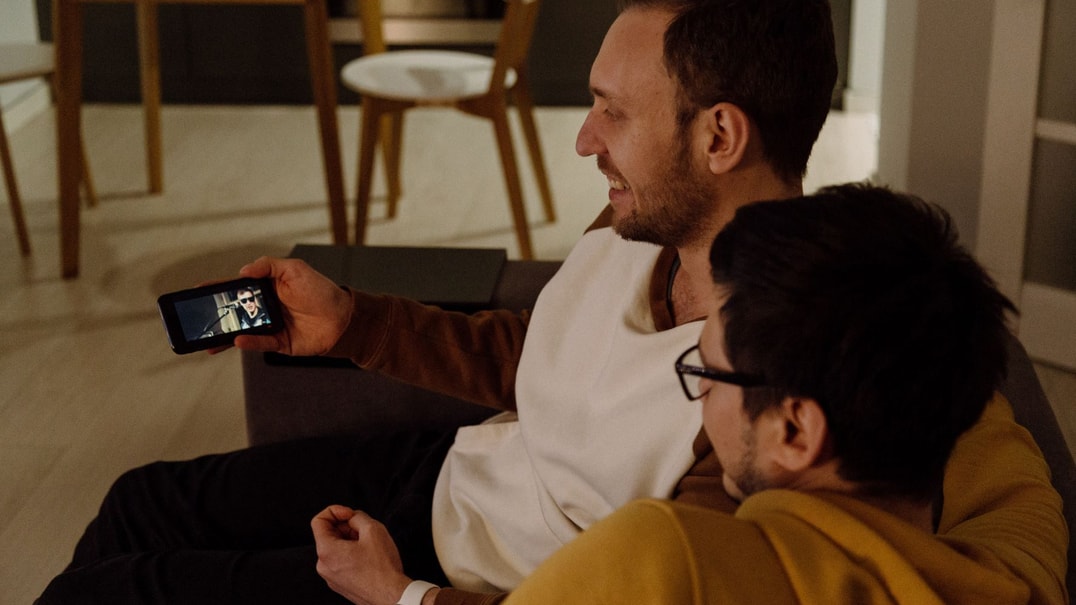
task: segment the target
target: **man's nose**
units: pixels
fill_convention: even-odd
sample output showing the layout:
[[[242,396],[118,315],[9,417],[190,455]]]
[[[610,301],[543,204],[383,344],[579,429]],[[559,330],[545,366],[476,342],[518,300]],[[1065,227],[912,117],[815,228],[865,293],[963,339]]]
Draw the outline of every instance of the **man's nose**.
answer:
[[[575,148],[578,155],[585,157],[598,154],[601,150],[599,142],[594,129],[591,113],[588,113],[578,133]]]

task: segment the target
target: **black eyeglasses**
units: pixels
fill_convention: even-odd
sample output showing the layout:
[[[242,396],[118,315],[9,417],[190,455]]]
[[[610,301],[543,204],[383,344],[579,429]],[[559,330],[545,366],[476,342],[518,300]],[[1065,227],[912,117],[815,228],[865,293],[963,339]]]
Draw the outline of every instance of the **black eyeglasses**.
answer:
[[[765,385],[765,380],[760,376],[737,372],[724,371],[705,367],[702,363],[699,346],[695,345],[683,353],[676,361],[675,368],[686,396],[690,400],[698,400],[707,393],[701,389],[701,382],[703,378],[713,381],[726,383],[744,387],[753,387]]]
[[[239,298],[238,301],[239,303],[244,304],[255,301],[253,297],[242,297],[244,298]]]

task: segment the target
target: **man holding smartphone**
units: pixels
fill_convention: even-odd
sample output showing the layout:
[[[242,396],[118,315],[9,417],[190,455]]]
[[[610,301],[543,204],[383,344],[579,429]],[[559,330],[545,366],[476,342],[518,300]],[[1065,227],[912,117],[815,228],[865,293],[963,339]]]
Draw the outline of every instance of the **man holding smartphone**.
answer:
[[[699,339],[704,319],[715,306],[708,253],[715,234],[746,203],[800,196],[807,158],[829,110],[836,72],[831,16],[826,0],[626,0],[593,65],[590,84],[595,101],[578,135],[576,152],[595,157],[610,186],[608,211],[579,242],[529,314],[492,311],[469,315],[439,311],[412,301],[343,289],[298,260],[261,259],[241,269],[241,276],[272,278],[285,312],[285,328],[273,336],[238,336],[236,347],[302,356],[327,355],[349,358],[362,368],[503,411],[490,422],[446,434],[415,434],[306,441],[135,469],[118,480],[79,544],[72,565],[51,584],[41,602],[59,602],[109,587],[107,598],[116,601],[340,602],[340,592],[353,601],[392,605],[405,596],[428,603],[496,603],[556,550],[633,498],[658,497],[734,511],[736,504],[722,489],[720,465],[666,363]],[[1006,498],[969,503],[970,493],[946,497],[947,530],[1031,536],[997,555],[1047,603],[1061,593],[1067,532],[1049,477],[1033,469],[1027,481],[1007,486]],[[315,551],[309,520],[336,502],[383,522],[388,534],[354,541],[331,553]]]

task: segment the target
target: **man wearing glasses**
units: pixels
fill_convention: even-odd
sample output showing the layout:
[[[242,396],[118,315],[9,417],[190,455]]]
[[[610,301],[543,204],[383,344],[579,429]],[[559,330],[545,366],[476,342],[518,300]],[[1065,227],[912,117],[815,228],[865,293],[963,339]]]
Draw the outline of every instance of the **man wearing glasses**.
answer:
[[[654,359],[672,359],[699,338],[703,319],[714,307],[708,245],[738,207],[760,200],[799,197],[810,151],[828,114],[837,71],[831,14],[826,0],[625,0],[591,68],[590,85],[594,100],[576,140],[576,153],[597,158],[597,168],[609,184],[608,210],[572,251],[529,313],[489,311],[470,316],[433,309],[409,300],[345,290],[296,259],[260,259],[240,270],[242,277],[271,277],[286,316],[285,329],[273,336],[238,336],[236,347],[302,356],[324,355],[349,359],[366,370],[499,410],[495,420],[444,434],[379,435],[368,439],[323,439],[240,451],[198,461],[147,465],[120,477],[85,533],[67,570],[52,582],[43,604],[100,591],[113,603],[119,590],[206,603],[227,593],[230,602],[338,603],[341,593],[354,602],[492,603],[509,591],[555,551],[616,509],[637,498],[660,497],[734,510],[696,410],[673,404],[680,396],[676,377]],[[952,530],[1003,532],[1020,523],[1022,535],[1046,536],[1001,554],[1017,573],[1031,575],[1043,593],[1055,594],[1064,571],[1065,538],[1060,502],[1038,498],[1054,493],[1047,480],[1033,484],[1012,482],[1008,500],[946,499]],[[355,509],[385,524],[389,538],[366,540],[350,526],[365,519]],[[1029,531],[1022,513],[1024,503],[1045,518]]]
[[[812,197],[747,205],[717,237],[710,252],[718,302],[706,320],[699,342],[676,359],[675,368],[687,399],[701,401],[704,428],[724,469],[722,480],[727,492],[742,502],[735,514],[657,500],[636,501],[599,523],[545,563],[508,598],[507,605],[618,603],[856,604],[865,603],[1027,604],[1030,588],[1008,572],[993,555],[1003,541],[934,535],[940,520],[933,518],[931,502],[944,485],[947,493],[971,478],[944,472],[951,452],[965,430],[990,431],[1006,423],[1002,404],[991,399],[1005,369],[1005,312],[1015,310],[971,256],[959,246],[944,211],[911,197],[869,187],[850,185],[827,189]],[[989,468],[975,479],[984,490],[999,489],[1008,473],[1034,460],[1011,458],[1009,468]]]

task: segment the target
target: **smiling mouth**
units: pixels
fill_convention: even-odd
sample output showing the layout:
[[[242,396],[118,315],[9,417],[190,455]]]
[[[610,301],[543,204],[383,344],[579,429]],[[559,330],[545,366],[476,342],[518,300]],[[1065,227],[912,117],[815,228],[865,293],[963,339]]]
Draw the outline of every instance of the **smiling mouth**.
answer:
[[[627,191],[631,189],[629,185],[615,171],[608,160],[602,156],[598,156],[596,161],[599,171],[607,178],[610,189],[617,191]]]

